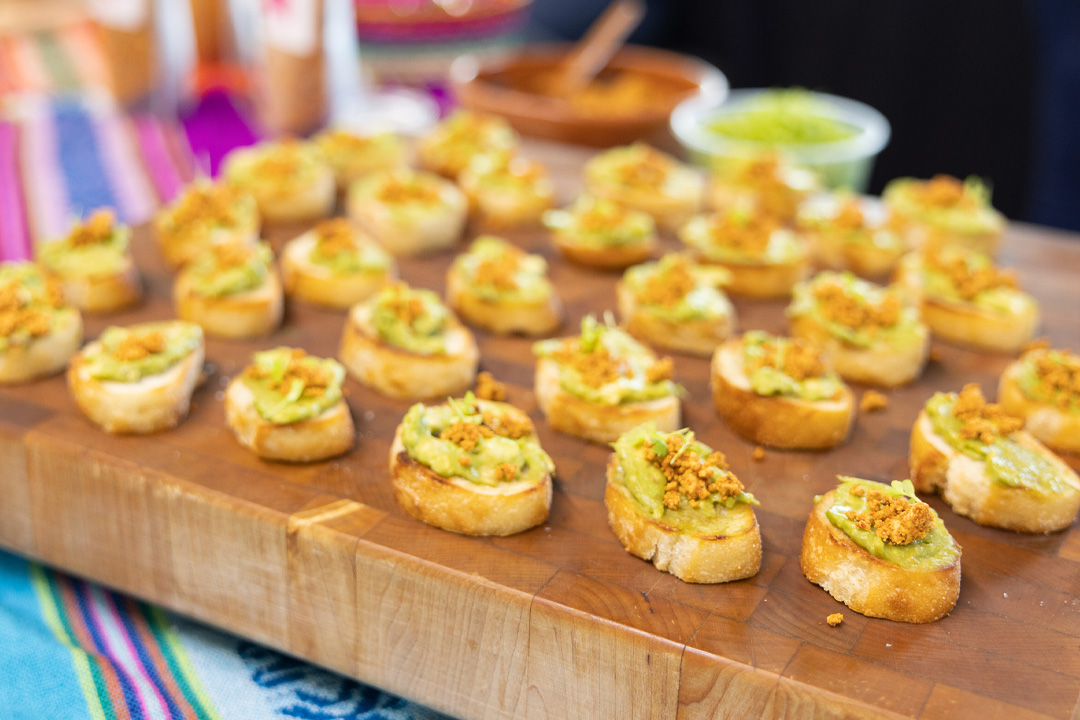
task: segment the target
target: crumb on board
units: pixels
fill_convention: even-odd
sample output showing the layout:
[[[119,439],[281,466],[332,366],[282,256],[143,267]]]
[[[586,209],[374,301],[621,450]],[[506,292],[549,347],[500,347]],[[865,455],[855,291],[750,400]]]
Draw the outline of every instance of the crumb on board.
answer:
[[[502,402],[506,400],[507,396],[507,389],[505,384],[495,379],[493,375],[489,372],[484,371],[479,373],[476,379],[476,389],[475,393],[476,397],[485,400]]]
[[[1025,343],[1021,350],[1021,355],[1036,350],[1046,350],[1051,348],[1051,341],[1046,337],[1040,337]]]
[[[943,361],[943,355],[941,351],[938,347],[932,346],[928,354],[928,361],[935,363],[939,363]]]
[[[889,401],[887,396],[875,390],[868,390],[863,393],[860,403],[860,410],[865,413],[870,413],[884,410],[888,407]]]
[[[756,446],[752,454],[753,461],[760,462],[764,460],[766,455],[765,450],[762,446]]]
[[[840,625],[843,621],[843,613],[834,613],[827,616],[826,621],[830,627],[834,627]]]

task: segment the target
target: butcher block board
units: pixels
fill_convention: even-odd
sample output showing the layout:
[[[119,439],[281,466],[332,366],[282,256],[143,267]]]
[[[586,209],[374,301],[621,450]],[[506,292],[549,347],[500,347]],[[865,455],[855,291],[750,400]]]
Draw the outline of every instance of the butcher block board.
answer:
[[[684,423],[729,457],[732,467],[758,499],[764,551],[761,571],[750,580],[714,586],[689,585],[626,553],[608,528],[602,497],[608,449],[552,432],[535,405],[531,340],[479,335],[483,367],[510,385],[510,399],[530,413],[558,470],[549,522],[510,538],[472,539],[433,529],[407,517],[393,501],[387,467],[391,435],[410,403],[389,400],[349,379],[345,387],[359,434],[354,452],[333,461],[304,465],[266,463],[241,449],[224,423],[222,390],[255,350],[290,344],[327,357],[336,354],[345,314],[290,303],[283,329],[260,342],[207,341],[212,375],[196,393],[191,417],[174,431],[148,437],[110,437],[79,414],[61,377],[0,391],[0,545],[463,718],[747,718],[966,717],[1024,719],[1077,717],[1080,691],[1080,530],[1032,536],[979,527],[929,498],[963,548],[963,579],[958,605],[948,618],[921,626],[865,618],[843,607],[802,576],[798,558],[803,527],[815,496],[832,488],[841,472],[882,481],[906,478],[909,428],[930,394],[979,380],[991,396],[1008,358],[937,344],[925,375],[914,385],[890,392],[887,411],[859,417],[849,442],[828,454],[769,451],[760,463],[751,458],[754,446],[729,432],[710,405],[707,360],[676,357],[676,378],[685,386]],[[1076,345],[1080,327],[1080,237],[1020,226],[1010,230],[1002,257],[1043,305],[1045,333],[1056,345]],[[615,275],[580,270],[557,259],[543,231],[508,236],[547,257],[569,316],[563,332],[571,335],[583,314],[613,309]],[[170,282],[146,228],[135,233],[136,258],[147,277],[149,301],[142,309],[107,319],[115,324],[170,317]],[[566,148],[533,145],[530,153],[553,166],[565,200],[575,192],[583,155]],[[784,332],[784,303],[736,301],[740,328]],[[451,254],[401,262],[404,280],[441,291]],[[108,322],[91,317],[87,337],[98,335]],[[843,611],[843,624],[830,628],[824,618]]]

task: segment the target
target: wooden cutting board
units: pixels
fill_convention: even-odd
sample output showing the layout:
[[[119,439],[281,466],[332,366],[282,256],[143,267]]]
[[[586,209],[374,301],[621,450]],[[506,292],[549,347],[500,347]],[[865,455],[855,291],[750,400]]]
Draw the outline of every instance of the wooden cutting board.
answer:
[[[802,529],[815,495],[831,489],[839,472],[883,481],[906,478],[909,428],[929,394],[979,380],[991,395],[1009,358],[938,345],[922,380],[891,393],[887,411],[859,418],[848,444],[827,454],[769,452],[761,463],[751,459],[753,447],[727,430],[710,405],[707,360],[677,357],[676,374],[687,390],[683,420],[707,443],[726,452],[734,469],[758,498],[764,551],[761,573],[749,580],[717,586],[688,585],[625,552],[608,528],[602,500],[607,449],[553,433],[535,407],[531,340],[479,335],[483,367],[511,385],[511,400],[529,412],[558,468],[550,522],[509,539],[471,539],[439,531],[408,518],[393,502],[387,468],[389,442],[409,403],[388,400],[349,379],[348,398],[359,433],[355,451],[334,461],[301,466],[261,462],[239,446],[223,423],[222,390],[255,350],[286,344],[334,356],[345,315],[290,303],[283,329],[259,342],[207,342],[214,374],[195,394],[192,416],[175,431],[149,437],[110,437],[79,415],[61,377],[0,391],[0,545],[461,717],[597,718],[828,717],[1010,718],[1077,717],[1080,688],[1080,530],[1031,537],[977,526],[930,498],[963,548],[963,582],[956,610],[935,624],[916,626],[870,619],[848,611],[801,575],[798,558]],[[1045,333],[1058,345],[1076,346],[1080,327],[1080,237],[1015,225],[1005,242],[1004,258],[1043,305]],[[563,330],[570,335],[583,314],[613,309],[615,276],[575,269],[558,259],[543,231],[510,236],[547,257],[570,316]],[[170,283],[146,229],[136,232],[136,259],[147,275],[149,302],[140,310],[108,319],[117,324],[171,316]],[[565,199],[575,191],[582,156],[575,150],[533,145],[531,154],[553,166]],[[785,330],[784,303],[736,301],[741,329]],[[400,263],[405,280],[442,291],[450,254]],[[89,319],[87,337],[100,333],[107,321]],[[844,624],[832,629],[824,618],[843,610]]]

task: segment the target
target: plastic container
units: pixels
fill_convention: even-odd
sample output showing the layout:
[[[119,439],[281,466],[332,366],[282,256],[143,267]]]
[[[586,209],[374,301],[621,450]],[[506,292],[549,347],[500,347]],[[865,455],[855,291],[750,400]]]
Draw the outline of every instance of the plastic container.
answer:
[[[671,115],[671,130],[694,163],[722,171],[728,161],[771,151],[778,152],[791,162],[815,170],[827,188],[847,188],[857,192],[865,192],[876,156],[888,143],[891,133],[890,125],[882,114],[868,105],[849,99],[825,93],[808,93],[816,105],[812,114],[845,123],[858,131],[852,136],[838,141],[815,143],[769,143],[725,137],[709,129],[709,125],[723,116],[752,110],[754,101],[769,89],[742,89],[731,92],[726,102],[720,103],[713,99],[702,97],[691,98],[678,105]]]

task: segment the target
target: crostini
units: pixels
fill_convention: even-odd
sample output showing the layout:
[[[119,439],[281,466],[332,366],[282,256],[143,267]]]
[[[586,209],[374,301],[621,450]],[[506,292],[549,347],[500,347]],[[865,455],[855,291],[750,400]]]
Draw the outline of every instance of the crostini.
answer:
[[[478,400],[470,393],[464,398],[429,407],[419,403],[409,409],[396,431],[390,453],[390,468],[395,498],[410,516],[430,525],[456,533],[474,536],[507,536],[542,524],[548,517],[552,497],[554,464],[540,445],[530,418],[522,411],[506,403]]]
[[[787,312],[792,334],[824,348],[838,374],[845,380],[891,387],[906,384],[921,375],[929,353],[929,330],[920,319],[919,310],[909,302],[904,290],[897,286],[883,287],[858,278],[849,273],[822,272],[811,280],[797,285]]]
[[[465,196],[452,182],[433,174],[408,170],[398,170],[373,174],[352,184],[348,192],[347,207],[348,216],[370,233],[385,249],[395,255],[413,255],[445,249],[457,243],[463,234],[468,214],[468,205]]]
[[[487,154],[476,157],[459,176],[458,183],[467,196],[474,221],[480,226],[491,230],[515,227],[530,226],[539,224],[545,211],[553,207],[554,199],[554,185],[548,176],[546,169],[540,163],[521,157],[511,157],[500,154]]]
[[[407,167],[409,159],[409,147],[399,135],[387,132],[370,135],[361,135],[342,129],[327,129],[315,135],[312,141],[332,169],[339,194],[344,193],[353,182],[372,173]]]
[[[353,223],[342,217],[321,222],[313,229],[288,242],[282,250],[280,262],[283,287],[286,295],[314,304],[334,308],[346,309],[366,299],[397,277],[397,268],[393,258]]]
[[[912,480],[919,492],[939,492],[953,511],[983,525],[1030,533],[1044,533],[1068,528],[1080,509],[1080,479],[1071,468],[1022,428],[1024,420],[1007,414],[999,405],[986,402],[978,385],[973,383],[965,386],[960,393],[937,393],[929,400],[913,426],[911,437],[910,464]]]
[[[68,302],[87,313],[112,313],[131,308],[142,301],[142,281],[132,259],[130,247],[131,229],[125,225],[117,224],[113,210],[103,209],[94,212],[90,217],[75,226],[65,238],[43,243],[38,247],[38,260],[44,269],[59,279]]]
[[[283,312],[283,295],[281,282],[273,261],[273,252],[267,244],[260,243],[252,247],[227,244],[214,246],[208,255],[183,269],[177,277],[173,289],[174,303],[178,318],[199,324],[208,335],[225,338],[251,338],[267,335],[279,326]]]
[[[73,357],[67,373],[68,385],[79,407],[87,417],[109,433],[148,434],[174,428],[187,416],[191,398],[203,368],[204,352],[203,330],[197,325],[183,320],[144,323],[126,327],[110,327]]]
[[[418,140],[416,147],[418,162],[423,169],[455,180],[476,156],[491,153],[513,155],[518,143],[518,136],[506,120],[498,116],[458,110],[442,121],[429,133]]]
[[[252,245],[258,243],[260,223],[257,205],[251,196],[233,186],[202,181],[197,181],[186,188],[180,196],[158,214],[154,224],[156,241],[167,263],[174,268],[181,267],[204,256],[212,245],[227,244]]]
[[[999,382],[998,399],[1005,413],[1024,419],[1026,431],[1053,450],[1059,452],[1080,453],[1080,357],[1068,351],[1041,348],[1030,351],[1006,368]]]
[[[591,315],[582,319],[581,336],[537,342],[533,351],[538,357],[535,379],[535,391],[537,402],[553,429],[599,443],[612,443],[623,433],[644,422],[653,422],[660,431],[671,432],[679,427],[681,409],[678,386],[672,380],[673,363],[669,357],[660,359],[622,330],[608,323],[600,323]]]
[[[717,349],[711,364],[711,382],[714,404],[729,426],[742,436],[754,443],[782,449],[824,450],[835,446],[847,439],[854,417],[853,394],[834,371],[820,349],[803,340],[775,337],[759,331],[753,331],[725,343]]]
[[[82,321],[78,309],[68,304],[59,281],[42,270],[39,265],[27,262],[2,262],[0,266],[0,384],[11,384],[27,382],[52,375],[62,371],[82,343]]]
[[[406,399],[417,399],[458,395],[472,385],[476,375],[479,352],[473,335],[432,291],[410,288],[402,282],[386,286],[368,300],[353,307],[344,329],[340,349],[340,358],[350,373],[362,383],[390,397]]]
[[[730,273],[724,268],[697,264],[685,255],[672,253],[664,256],[660,261],[640,264],[628,269],[616,287],[617,305],[623,326],[635,338],[666,350],[701,356],[710,356],[718,345],[733,333],[736,322],[735,311],[722,288],[730,279]]]
[[[720,583],[752,577],[761,567],[761,534],[752,506],[758,504],[729,467],[723,454],[696,440],[692,431],[661,432],[650,422],[624,432],[613,445],[614,451],[607,466],[605,496],[609,525],[628,552],[689,583]]]
[[[694,217],[679,232],[679,237],[699,261],[719,265],[728,269],[732,275],[726,290],[734,295],[763,299],[789,297],[794,285],[810,274],[810,255],[805,241],[793,230],[782,225],[778,219],[751,205],[745,205]]]
[[[976,177],[970,177],[965,181],[946,175],[937,175],[929,180],[919,180],[912,178],[899,178],[889,182],[881,195],[886,207],[903,225],[911,247],[934,249],[948,245],[958,245],[993,256],[997,252],[1006,223],[1004,216],[990,205],[990,188]]]
[[[536,336],[550,334],[562,321],[562,304],[547,274],[547,261],[540,255],[528,254],[497,236],[481,236],[472,243],[468,251],[455,259],[448,271],[446,284],[448,303],[467,323],[501,334],[517,333]]]
[[[887,277],[894,269],[902,256],[910,249],[906,237],[893,216],[886,211],[880,201],[869,197],[846,194],[819,194],[799,206],[795,222],[797,227],[809,244],[818,265],[826,269],[852,272],[860,276],[875,279]]]
[[[757,206],[766,214],[784,223],[793,223],[799,205],[820,188],[820,183],[813,171],[786,163],[775,152],[744,158],[733,159],[710,179],[709,204],[714,211],[724,211],[749,205]]]
[[[697,170],[680,163],[672,157],[643,143],[614,148],[594,156],[584,166],[584,191],[596,197],[612,200],[633,209],[649,213],[660,227],[672,230],[679,228],[691,217],[701,211],[704,193],[704,180]]]
[[[804,531],[800,559],[804,575],[854,611],[867,616],[912,623],[928,623],[947,615],[954,607],[959,594],[961,575],[961,549],[932,508],[918,499],[910,481],[894,482],[889,485],[861,479],[841,476],[840,486],[816,498]]]
[[[255,146],[235,149],[226,156],[223,173],[227,181],[253,197],[263,221],[284,224],[311,222],[326,217],[332,212],[336,199],[334,173],[320,151],[312,144],[290,139],[276,142],[265,142]]]
[[[902,259],[896,274],[897,283],[909,289],[913,297],[920,298],[923,319],[935,337],[957,344],[990,351],[1016,353],[1033,338],[1039,323],[1039,310],[1035,299],[1020,289],[1015,273],[996,267],[988,255],[959,247],[944,247],[934,250],[911,253]]]
[[[555,247],[568,261],[584,266],[604,270],[619,270],[647,260],[654,254],[658,244],[655,222],[649,213],[631,209],[614,201],[582,195],[568,208],[545,212],[542,223],[551,231]]]
[[[337,361],[309,356],[301,349],[281,347],[253,354],[253,363],[228,384],[224,397],[226,421],[242,445],[263,459],[298,463],[318,461],[346,453],[353,447],[355,440],[354,424],[342,391],[345,370]]]

